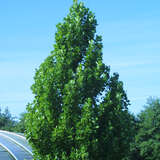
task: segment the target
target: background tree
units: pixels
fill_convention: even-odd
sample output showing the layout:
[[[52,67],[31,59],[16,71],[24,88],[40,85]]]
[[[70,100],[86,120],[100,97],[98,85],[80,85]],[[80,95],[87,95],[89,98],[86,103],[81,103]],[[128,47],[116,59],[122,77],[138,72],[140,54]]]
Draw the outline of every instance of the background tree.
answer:
[[[26,128],[26,113],[24,112],[22,113],[21,113],[19,118],[16,124],[14,131],[17,132],[24,133]]]
[[[3,130],[14,131],[16,124],[16,122],[15,117],[12,116],[8,108],[6,107],[3,113],[1,110],[1,107],[0,110],[0,129]]]
[[[34,83],[31,88],[34,95],[34,101],[27,106],[28,113],[26,117],[27,119],[27,126],[26,135],[33,148],[34,156],[35,159],[44,160],[92,160],[98,159],[105,160],[121,160],[127,152],[131,138],[131,129],[130,116],[127,107],[129,103],[125,92],[123,88],[123,83],[119,80],[119,76],[115,72],[111,77],[109,67],[102,62],[102,40],[101,36],[96,35],[96,30],[97,22],[93,13],[81,3],[74,0],[73,6],[70,8],[70,12],[64,19],[63,23],[59,23],[57,26],[57,31],[55,35],[55,40],[54,49],[36,71],[34,79]]]
[[[132,154],[131,158],[134,159],[136,155],[137,156],[139,157],[139,160],[156,160],[160,159],[160,118],[160,99],[156,98],[149,98],[146,107],[145,105],[145,110],[140,113],[139,116],[139,129],[136,135],[135,141],[133,149],[131,153]]]

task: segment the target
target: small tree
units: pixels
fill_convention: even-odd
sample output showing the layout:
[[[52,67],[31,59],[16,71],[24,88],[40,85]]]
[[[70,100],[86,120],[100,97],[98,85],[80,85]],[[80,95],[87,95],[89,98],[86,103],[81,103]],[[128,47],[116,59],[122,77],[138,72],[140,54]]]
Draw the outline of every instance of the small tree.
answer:
[[[27,128],[26,135],[33,148],[34,155],[35,159],[44,160],[111,160],[121,160],[127,151],[130,139],[130,120],[127,108],[129,102],[123,88],[123,83],[117,79],[120,77],[115,73],[111,77],[109,71],[111,70],[102,61],[102,41],[101,36],[95,35],[96,31],[97,22],[93,13],[81,3],[74,0],[73,6],[70,9],[69,13],[62,23],[58,23],[55,38],[56,42],[54,45],[54,49],[51,53],[40,66],[35,75],[34,79],[35,81],[31,88],[35,96],[33,102],[27,106]]]
[[[12,116],[7,106],[4,111],[4,112],[1,111],[1,107],[0,110],[0,129],[4,130],[13,131],[14,131],[16,124],[16,122],[15,117]]]

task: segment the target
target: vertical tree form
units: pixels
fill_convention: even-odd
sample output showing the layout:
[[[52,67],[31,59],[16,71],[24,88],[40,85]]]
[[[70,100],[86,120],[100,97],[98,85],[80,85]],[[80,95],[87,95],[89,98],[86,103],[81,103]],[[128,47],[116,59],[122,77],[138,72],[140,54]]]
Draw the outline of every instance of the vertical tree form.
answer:
[[[28,105],[27,122],[27,126],[26,135],[33,148],[35,159],[44,160],[115,160],[119,160],[123,158],[127,148],[130,137],[130,125],[127,107],[129,103],[125,92],[124,92],[122,82],[118,80],[118,74],[114,74],[110,77],[110,69],[102,61],[102,40],[101,36],[96,35],[96,30],[97,22],[93,13],[80,2],[80,4],[75,0],[68,15],[64,18],[63,22],[57,25],[57,31],[55,35],[55,40],[54,49],[37,70],[34,79],[34,83],[31,88],[35,96],[33,102]]]

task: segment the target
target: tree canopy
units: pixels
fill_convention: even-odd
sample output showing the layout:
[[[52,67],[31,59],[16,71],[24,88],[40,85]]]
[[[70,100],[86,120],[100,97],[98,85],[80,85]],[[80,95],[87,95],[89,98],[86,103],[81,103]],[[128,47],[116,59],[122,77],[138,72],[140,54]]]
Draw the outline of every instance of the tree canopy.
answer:
[[[15,117],[12,116],[8,108],[6,107],[4,111],[4,113],[1,109],[0,107],[0,129],[2,130],[6,130],[13,131],[15,128],[16,124]]]
[[[138,125],[138,131],[135,137],[135,139],[131,153],[131,159],[134,159],[136,155],[136,158],[137,156],[139,160],[156,160],[160,159],[160,136],[160,99],[156,98],[149,98],[147,104],[146,106],[145,104],[145,110],[142,111],[138,116],[139,120]]]
[[[97,22],[93,13],[81,2],[79,3],[75,0],[70,9],[69,14],[64,18],[63,22],[57,25],[57,31],[55,34],[55,40],[54,49],[48,57],[44,61],[36,71],[34,78],[34,83],[31,88],[34,95],[34,99],[32,103],[28,104],[27,108],[28,112],[26,117],[27,119],[27,127],[26,134],[29,141],[33,148],[34,156],[35,159],[44,160],[94,160],[98,159],[105,160],[121,160],[125,155],[128,149],[132,136],[130,118],[127,107],[129,103],[127,96],[123,88],[123,83],[119,79],[119,75],[115,72],[112,76],[110,73],[110,68],[103,63],[102,58],[102,48],[103,48],[101,36],[96,35],[96,30]]]
[[[9,110],[7,106],[3,112],[0,107],[0,128],[1,130],[5,130],[15,132],[19,132],[24,133],[25,129],[25,113],[23,113],[20,115],[20,119],[17,118],[12,115]]]

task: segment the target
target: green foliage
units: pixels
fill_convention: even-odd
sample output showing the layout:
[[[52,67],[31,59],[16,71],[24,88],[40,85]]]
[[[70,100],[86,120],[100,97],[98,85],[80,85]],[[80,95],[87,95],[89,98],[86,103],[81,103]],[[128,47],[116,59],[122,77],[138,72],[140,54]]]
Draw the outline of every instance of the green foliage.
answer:
[[[0,108],[0,112],[0,129],[3,130],[13,131],[15,129],[16,123],[14,116],[13,118],[9,110],[7,109],[9,108],[5,108],[4,112],[3,113]]]
[[[24,133],[25,129],[25,119],[26,113],[23,113],[21,114],[19,119],[18,120],[15,116],[14,118],[7,107],[6,107],[3,113],[1,110],[1,107],[0,110],[0,130],[5,130],[9,131],[16,132]]]
[[[159,160],[160,158],[160,117],[160,99],[156,99],[150,98],[148,101],[144,111],[142,111],[139,115],[139,120],[138,125],[139,129],[137,133],[135,139],[135,143],[134,141],[132,149],[131,153],[131,157],[130,159],[149,160]],[[137,157],[139,158],[136,158]]]
[[[17,132],[24,133],[26,128],[26,123],[25,119],[26,117],[26,113],[24,112],[20,114],[20,117],[15,127],[14,131]]]
[[[74,0],[73,6],[71,7],[68,15],[63,22],[57,25],[57,31],[55,35],[55,40],[54,49],[36,71],[34,79],[34,83],[31,88],[34,95],[34,101],[27,106],[28,113],[26,117],[27,127],[26,134],[29,141],[33,148],[34,156],[35,159],[44,160],[111,160],[121,160],[127,152],[132,136],[130,116],[127,107],[129,103],[125,92],[123,89],[123,83],[119,80],[119,76],[115,72],[111,77],[109,67],[102,62],[102,41],[101,36],[96,35],[96,30],[97,22],[93,13],[81,3]]]

